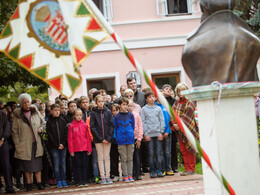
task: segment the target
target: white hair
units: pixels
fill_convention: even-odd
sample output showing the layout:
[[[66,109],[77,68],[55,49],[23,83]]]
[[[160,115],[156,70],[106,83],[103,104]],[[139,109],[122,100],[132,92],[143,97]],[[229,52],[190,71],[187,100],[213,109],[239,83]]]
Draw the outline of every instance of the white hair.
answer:
[[[93,90],[97,91],[97,89],[95,88],[91,88],[89,91],[89,95],[91,95],[91,93]]]
[[[22,104],[23,100],[30,100],[28,101],[32,102],[31,96],[27,93],[23,93],[19,95],[21,96],[18,97],[18,101],[20,105]]]
[[[133,90],[128,88],[128,90],[127,88],[124,92],[124,95],[128,93],[132,93],[134,96],[134,94]]]

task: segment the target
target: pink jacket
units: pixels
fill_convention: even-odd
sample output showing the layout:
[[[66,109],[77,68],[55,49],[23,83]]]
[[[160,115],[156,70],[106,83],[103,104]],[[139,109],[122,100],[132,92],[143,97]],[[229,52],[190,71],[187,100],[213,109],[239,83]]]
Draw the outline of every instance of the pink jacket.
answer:
[[[133,113],[134,112],[135,112],[139,114],[141,117],[141,108],[139,104],[134,103]]]
[[[135,130],[134,128],[135,139],[138,139],[136,140],[141,141],[143,137],[143,129],[142,120],[139,114],[135,112],[131,113],[134,115],[135,123]]]
[[[83,120],[79,121],[73,120],[73,122],[69,125],[68,136],[68,143],[69,153],[72,154],[70,153],[85,151],[92,152],[92,147],[89,133],[88,128],[88,126]]]

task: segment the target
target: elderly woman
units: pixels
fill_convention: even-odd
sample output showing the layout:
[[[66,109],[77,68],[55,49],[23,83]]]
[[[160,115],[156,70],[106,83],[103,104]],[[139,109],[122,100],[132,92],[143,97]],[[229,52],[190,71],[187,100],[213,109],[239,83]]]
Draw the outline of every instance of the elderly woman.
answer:
[[[126,99],[131,99],[133,102],[134,98],[134,93],[132,89],[126,89],[124,92],[124,97],[128,98]],[[141,108],[139,104],[134,103],[133,113],[134,112],[135,112],[139,114],[141,117]]]
[[[176,100],[173,106],[173,108],[177,113],[184,123],[188,128],[197,140],[199,141],[199,131],[195,121],[195,102],[191,101],[187,99],[182,95],[179,93],[184,90],[188,90],[189,88],[186,83],[182,82],[177,85],[175,89],[176,96]],[[181,173],[182,176],[193,175],[195,171],[195,165],[196,161],[195,156],[195,150],[192,148],[191,144],[182,132],[177,124],[170,124],[172,130],[175,131],[176,136],[178,139],[181,152],[183,157],[185,170],[183,173]]]
[[[42,164],[43,148],[41,143],[41,139],[40,134],[45,126],[45,121],[39,112],[35,105],[31,105],[31,95],[24,93],[19,96],[18,101],[22,108],[19,108],[14,111],[14,115],[12,129],[12,133],[13,141],[15,145],[15,152],[14,157],[20,160],[20,169],[25,172],[27,183],[26,191],[32,191],[32,174],[34,171],[36,178],[37,182],[37,186],[39,190],[45,189],[41,182],[41,174]]]

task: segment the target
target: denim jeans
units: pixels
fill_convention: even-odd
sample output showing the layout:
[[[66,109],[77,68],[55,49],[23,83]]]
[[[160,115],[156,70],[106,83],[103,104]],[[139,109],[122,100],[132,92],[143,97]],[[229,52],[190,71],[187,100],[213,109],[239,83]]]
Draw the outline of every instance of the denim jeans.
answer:
[[[133,146],[135,146],[134,150],[133,163],[133,176],[136,177],[141,175],[141,168],[140,153],[140,147],[139,149],[135,147],[137,146],[135,145]],[[136,140],[135,141],[136,143]]]
[[[87,151],[82,151],[84,152],[76,152],[74,153],[75,157],[75,161],[76,167],[75,167],[78,180],[79,183],[83,183],[83,184],[87,183],[88,179],[87,172],[87,168],[89,167],[88,162],[89,164],[89,156],[87,155]]]
[[[51,149],[52,159],[53,157],[54,170],[55,176],[57,181],[65,181],[66,179],[66,150],[65,148],[61,150],[57,149]]]
[[[99,169],[98,165],[97,152],[95,147],[92,147],[92,163],[93,173],[94,177],[99,177]]]
[[[168,137],[167,138],[163,140],[163,155],[164,159],[163,164],[163,171],[170,171],[171,169],[171,155],[172,139],[172,134],[168,134]]]
[[[163,161],[163,150],[162,152],[163,145],[163,141],[159,141],[158,138],[159,137],[151,137],[151,139],[148,143],[147,141],[149,159],[150,169],[150,173],[155,173],[157,170],[162,171]]]

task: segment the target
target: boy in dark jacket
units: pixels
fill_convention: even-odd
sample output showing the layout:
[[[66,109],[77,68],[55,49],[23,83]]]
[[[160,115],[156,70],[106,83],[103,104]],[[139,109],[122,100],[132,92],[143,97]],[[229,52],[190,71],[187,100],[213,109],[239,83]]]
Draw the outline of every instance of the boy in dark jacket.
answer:
[[[66,153],[67,139],[68,129],[67,125],[65,121],[60,115],[60,106],[57,104],[53,104],[51,107],[51,114],[47,123],[46,129],[48,138],[48,148],[49,148],[53,158],[54,170],[55,175],[57,182],[58,188],[67,187],[68,187],[67,183],[66,182]]]
[[[121,158],[122,170],[125,183],[126,182],[130,182],[134,181],[132,176],[133,164],[133,158],[134,148],[135,138],[134,134],[135,124],[134,115],[131,113],[127,111],[129,102],[128,99],[123,97],[118,100],[118,104],[120,105],[120,112],[116,115],[114,119],[115,131],[116,140],[118,145],[118,150]]]

